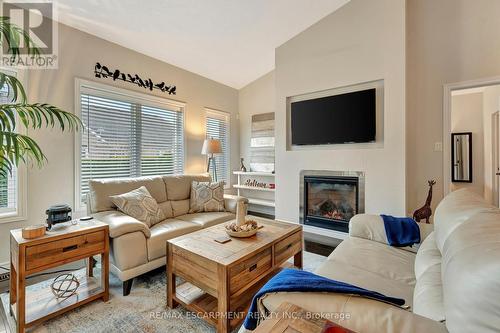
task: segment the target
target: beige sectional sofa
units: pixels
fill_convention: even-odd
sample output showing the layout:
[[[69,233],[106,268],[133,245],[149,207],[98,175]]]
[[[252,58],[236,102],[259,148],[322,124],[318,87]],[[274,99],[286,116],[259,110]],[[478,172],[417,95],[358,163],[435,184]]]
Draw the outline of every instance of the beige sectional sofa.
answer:
[[[267,295],[260,300],[260,309],[275,310],[284,300],[296,304],[310,311],[319,313],[352,330],[365,333],[438,332],[468,333],[473,332],[500,332],[500,210],[488,204],[479,196],[467,190],[458,190],[445,197],[436,209],[434,219],[434,231],[428,229],[433,225],[422,225],[421,235],[424,240],[418,248],[397,248],[388,246],[382,219],[377,215],[359,215],[350,220],[350,237],[341,243],[315,273],[333,279],[343,281],[388,295],[405,299],[407,309],[364,298],[349,295],[325,293],[277,293]],[[348,314],[349,318],[345,320],[338,320],[339,313]]]
[[[123,289],[124,295],[129,294],[133,278],[166,264],[166,244],[167,240],[220,223],[228,221],[235,217],[236,202],[245,198],[235,196],[225,195],[225,202],[226,212],[208,212],[189,214],[190,202],[190,191],[192,181],[210,181],[210,177],[206,175],[181,175],[177,176],[158,176],[117,179],[101,179],[89,181],[89,193],[87,197],[87,208],[88,214],[101,221],[108,224],[110,228],[111,260],[110,270],[123,281]],[[145,186],[168,218],[154,225],[150,228],[145,224],[117,210],[115,205],[110,200],[109,196],[125,193],[138,188]]]

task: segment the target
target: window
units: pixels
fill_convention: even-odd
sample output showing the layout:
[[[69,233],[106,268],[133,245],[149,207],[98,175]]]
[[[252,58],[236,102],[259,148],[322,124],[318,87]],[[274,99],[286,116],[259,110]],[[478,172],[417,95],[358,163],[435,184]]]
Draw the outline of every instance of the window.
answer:
[[[81,134],[80,148],[79,179],[79,202],[83,205],[88,188],[88,180],[93,179],[131,177],[150,175],[162,175],[183,173],[184,167],[184,129],[183,104],[146,95],[126,91],[101,85],[97,87],[92,83],[88,85],[81,84],[79,98],[81,117],[84,124],[84,128]]]
[[[13,169],[12,173],[8,177],[0,176],[0,216],[5,216],[17,213],[17,202],[18,184],[17,169]],[[5,83],[0,89],[0,104],[4,104],[11,103],[13,98],[11,88]]]
[[[18,168],[14,168],[9,176],[5,177],[0,176],[0,222],[10,222],[25,219],[26,195],[25,197],[26,192],[24,179],[26,178],[26,169],[22,162]],[[12,89],[6,84],[0,87],[0,104],[12,103],[13,95]],[[16,76],[22,81],[17,72],[6,70],[1,71],[11,76]],[[24,128],[18,119],[16,128],[24,134]]]
[[[222,153],[214,155],[217,173],[217,181],[225,181],[227,188],[230,184],[230,168],[229,129],[229,121],[230,119],[229,114],[219,111],[207,109],[206,112],[206,135],[207,139],[217,139],[221,141]],[[210,166],[210,172],[213,176],[213,163]]]

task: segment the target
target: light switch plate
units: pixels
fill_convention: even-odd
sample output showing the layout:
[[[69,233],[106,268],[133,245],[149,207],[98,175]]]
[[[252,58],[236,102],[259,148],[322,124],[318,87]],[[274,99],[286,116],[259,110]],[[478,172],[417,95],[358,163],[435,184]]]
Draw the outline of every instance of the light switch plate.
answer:
[[[435,142],[434,145],[434,151],[437,152],[442,152],[443,150],[443,143],[441,142]]]

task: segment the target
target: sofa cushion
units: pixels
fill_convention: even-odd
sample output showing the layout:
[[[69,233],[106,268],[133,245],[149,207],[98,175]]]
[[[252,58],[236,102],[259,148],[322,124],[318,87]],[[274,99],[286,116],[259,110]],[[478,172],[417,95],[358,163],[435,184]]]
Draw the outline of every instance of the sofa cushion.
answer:
[[[164,183],[161,176],[148,176],[150,177],[124,178],[100,179],[89,180],[89,191],[87,203],[90,207],[89,208],[90,213],[93,213],[115,209],[116,207],[111,200],[109,196],[121,194],[131,191],[140,187],[145,186],[153,198],[159,203],[167,200],[167,194]]]
[[[278,307],[284,302],[288,302],[299,306],[313,313],[320,314],[326,318],[344,327],[356,332],[365,333],[448,333],[444,324],[421,316],[416,315],[405,309],[386,303],[362,297],[347,294],[321,293],[287,292],[289,293],[270,293],[261,298],[262,305],[271,312],[275,312]]]
[[[208,174],[204,174],[202,175],[177,175],[163,176],[163,181],[165,185],[168,200],[184,200],[190,198],[191,185],[192,181],[206,182],[210,182],[212,180]]]
[[[454,230],[449,236],[444,244],[442,252],[443,259],[442,264],[443,294],[445,307],[446,325],[450,332],[497,332],[500,325],[500,268],[500,210],[481,212],[473,215]]]
[[[93,214],[92,215],[94,218],[100,221],[109,225],[109,236],[112,238],[116,238],[120,236],[125,234],[139,231],[146,237],[150,237],[151,233],[149,227],[144,223],[128,215],[116,210],[109,211],[105,211]]]
[[[235,219],[235,215],[233,213],[225,212],[206,212],[202,213],[198,213],[188,214],[176,217],[177,219],[190,222],[195,223],[199,225],[204,228],[205,228]]]
[[[111,244],[111,259],[114,265],[121,271],[125,271],[147,263],[148,262],[147,251],[147,240],[141,232],[131,232],[116,238],[113,238]]]
[[[388,242],[386,234],[384,221],[380,215],[370,214],[357,214],[349,220],[349,235],[352,237],[356,237],[374,241],[385,244],[388,244]],[[433,230],[433,224],[417,223],[420,233],[421,243]],[[416,253],[421,244],[417,243],[406,247],[398,247]]]
[[[151,237],[147,239],[148,260],[153,260],[161,257],[166,256],[166,245],[167,240],[201,229],[200,225],[193,223],[175,219],[168,219],[157,224],[150,228],[151,232]]]
[[[131,216],[144,223],[150,227],[155,224],[167,218],[164,213],[159,207],[157,201],[153,198],[145,187],[142,186],[138,188],[126,193],[110,196],[111,201],[118,207],[118,209],[126,214]]]
[[[414,291],[413,304],[413,312],[419,315],[438,321],[444,321],[445,319],[443,292],[443,287],[441,275],[441,264],[439,261],[426,269],[417,280]]]
[[[433,232],[423,241],[416,255],[415,262],[415,275],[417,280],[428,268],[438,264],[440,265],[442,260],[441,253],[437,247],[435,239],[435,232]]]
[[[186,200],[180,200],[170,201],[172,207],[173,217],[175,217],[186,214],[189,212],[190,204],[190,200],[188,199],[184,199]]]
[[[206,182],[201,182],[193,181],[191,185],[190,202],[190,208],[189,213],[208,212],[221,212],[225,211],[224,200],[224,181],[214,183]]]
[[[172,205],[171,201],[164,201],[166,202],[158,203],[159,208],[163,211],[163,213],[166,218],[170,218],[174,216],[173,211]]]
[[[436,236],[436,242],[439,249],[442,253],[444,244],[448,236],[462,223],[473,215],[479,212],[490,211],[494,211],[496,208],[486,202],[481,196],[467,189],[461,189],[448,194],[439,204],[435,211],[434,221]]]
[[[360,287],[379,292],[385,295],[405,299],[405,304],[411,305],[413,301],[413,293],[415,282],[414,267],[415,253],[403,250],[372,241],[354,237],[349,237],[340,244],[320,267],[314,273],[336,280],[352,284]]]

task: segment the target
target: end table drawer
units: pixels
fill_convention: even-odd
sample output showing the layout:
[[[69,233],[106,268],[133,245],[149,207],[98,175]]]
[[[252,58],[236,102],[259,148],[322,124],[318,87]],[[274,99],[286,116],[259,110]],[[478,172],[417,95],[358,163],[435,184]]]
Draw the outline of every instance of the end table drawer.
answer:
[[[248,284],[257,277],[272,268],[272,253],[271,248],[268,248],[243,261],[230,268],[229,274],[230,280],[230,293],[232,294]]]
[[[293,234],[275,244],[274,256],[275,260],[275,265],[279,265],[284,262],[290,257],[301,250],[302,246],[302,232],[297,232]]]
[[[99,231],[56,241],[26,247],[26,270],[32,270],[52,263],[61,261],[89,253],[104,250],[105,244],[105,231]]]

